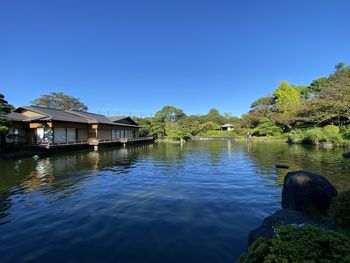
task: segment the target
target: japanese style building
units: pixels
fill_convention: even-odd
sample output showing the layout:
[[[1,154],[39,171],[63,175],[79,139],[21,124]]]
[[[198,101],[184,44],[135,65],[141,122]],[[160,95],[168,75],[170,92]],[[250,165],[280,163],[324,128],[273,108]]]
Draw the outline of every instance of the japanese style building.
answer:
[[[223,131],[230,131],[234,130],[234,126],[233,125],[228,123],[228,124],[223,125],[219,128]]]
[[[8,115],[12,123],[10,131],[6,137],[6,142],[47,148],[54,147],[72,145],[89,145],[96,146],[100,144],[113,143],[125,143],[129,142],[153,140],[154,139],[149,137],[145,138],[139,136],[139,132],[140,126],[129,117],[121,116],[109,117],[102,115],[87,112],[68,110],[59,110],[35,106],[24,106],[16,109]]]

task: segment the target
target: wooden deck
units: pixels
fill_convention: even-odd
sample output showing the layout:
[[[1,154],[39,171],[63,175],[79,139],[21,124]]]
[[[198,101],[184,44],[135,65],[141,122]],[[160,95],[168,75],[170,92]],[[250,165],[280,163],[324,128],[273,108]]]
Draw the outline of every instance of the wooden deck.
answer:
[[[61,142],[56,142],[33,144],[29,146],[35,148],[49,149],[54,148],[69,147],[90,146],[94,146],[110,144],[122,144],[135,143],[150,142],[154,141],[154,137],[139,137],[135,138],[119,138],[115,140],[85,140],[81,141]]]
[[[136,138],[121,138],[114,140],[101,140],[101,139],[94,141],[90,141],[89,144],[90,145],[94,146],[102,144],[115,143],[126,143],[143,142],[152,141],[155,139],[152,137],[138,137]]]
[[[222,141],[233,141],[236,139],[233,137],[191,137],[191,140],[194,141],[213,141],[217,140]]]

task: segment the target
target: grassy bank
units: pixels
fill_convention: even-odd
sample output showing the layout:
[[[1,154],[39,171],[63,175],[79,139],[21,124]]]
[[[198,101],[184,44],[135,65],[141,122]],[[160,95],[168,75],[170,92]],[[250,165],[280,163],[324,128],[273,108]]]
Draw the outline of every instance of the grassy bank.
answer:
[[[249,139],[249,141],[264,142],[287,142],[286,138],[283,136],[259,136],[261,137],[255,136],[253,136]],[[242,135],[236,135],[238,136],[234,136],[236,142],[237,141],[247,141],[248,139],[244,138],[246,137]]]

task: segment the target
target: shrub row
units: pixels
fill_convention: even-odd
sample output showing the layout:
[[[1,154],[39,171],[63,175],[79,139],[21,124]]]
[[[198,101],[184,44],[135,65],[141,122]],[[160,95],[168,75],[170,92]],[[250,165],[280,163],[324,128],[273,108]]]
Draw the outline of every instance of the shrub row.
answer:
[[[328,125],[322,128],[314,128],[306,130],[295,130],[291,132],[286,135],[289,143],[298,144],[296,143],[318,144],[321,142],[326,142],[331,143],[338,146],[347,144],[348,142],[346,141],[347,137],[347,129],[344,133],[340,133],[339,127],[332,125]]]

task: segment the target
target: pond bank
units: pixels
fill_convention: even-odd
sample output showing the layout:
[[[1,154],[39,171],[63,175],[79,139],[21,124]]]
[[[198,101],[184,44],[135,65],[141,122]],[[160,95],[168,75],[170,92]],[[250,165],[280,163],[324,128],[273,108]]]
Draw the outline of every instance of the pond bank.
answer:
[[[239,258],[238,262],[244,263],[249,262],[262,262],[266,260],[291,262],[327,260],[333,262],[348,262],[350,259],[350,240],[348,230],[342,227],[350,227],[350,191],[343,193],[336,199],[337,191],[327,179],[322,176],[302,171],[296,172],[290,172],[285,176],[282,192],[282,209],[267,217],[261,226],[251,231],[248,240],[249,250]]]

